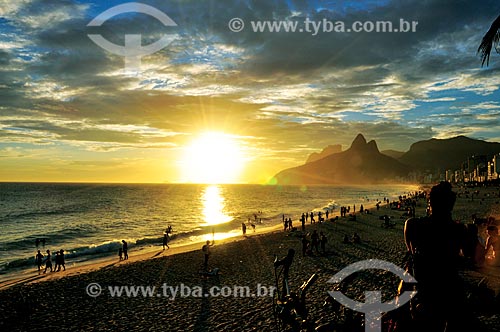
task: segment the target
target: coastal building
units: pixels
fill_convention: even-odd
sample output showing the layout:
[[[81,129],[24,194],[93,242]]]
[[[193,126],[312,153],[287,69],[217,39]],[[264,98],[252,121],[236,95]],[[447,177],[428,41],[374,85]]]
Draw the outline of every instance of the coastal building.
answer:
[[[488,162],[488,181],[497,180],[500,178],[500,154],[498,154],[493,156],[492,160]]]

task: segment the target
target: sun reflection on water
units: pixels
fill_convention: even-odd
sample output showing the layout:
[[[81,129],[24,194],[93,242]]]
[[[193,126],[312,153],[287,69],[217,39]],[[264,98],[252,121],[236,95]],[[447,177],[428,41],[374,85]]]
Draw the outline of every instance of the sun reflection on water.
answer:
[[[203,226],[214,226],[225,223],[232,221],[232,217],[224,213],[225,205],[224,198],[221,194],[221,190],[219,186],[215,185],[211,185],[206,187],[202,195],[203,211],[203,215],[205,223]]]

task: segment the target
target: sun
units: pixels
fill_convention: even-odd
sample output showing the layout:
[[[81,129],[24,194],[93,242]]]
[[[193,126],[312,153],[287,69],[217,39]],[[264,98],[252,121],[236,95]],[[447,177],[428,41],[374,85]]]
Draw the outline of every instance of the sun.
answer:
[[[189,145],[185,147],[182,159],[180,164],[181,168],[181,182],[192,183],[218,184],[227,183],[235,183],[240,182],[239,177],[244,166],[245,160],[241,147],[237,139],[232,135],[219,132],[206,132],[197,136]]]

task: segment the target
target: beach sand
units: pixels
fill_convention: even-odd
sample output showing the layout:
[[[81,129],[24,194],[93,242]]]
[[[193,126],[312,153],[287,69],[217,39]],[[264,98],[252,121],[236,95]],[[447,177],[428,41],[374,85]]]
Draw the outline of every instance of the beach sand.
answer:
[[[335,222],[307,224],[307,232],[322,231],[328,236],[327,254],[310,257],[301,257],[301,231],[291,232],[275,231],[263,234],[247,232],[247,237],[215,242],[209,262],[210,267],[219,269],[219,276],[204,276],[199,273],[203,268],[203,255],[200,244],[162,251],[160,247],[137,256],[131,251],[129,261],[105,260],[95,265],[72,269],[69,261],[66,273],[54,273],[42,278],[18,279],[4,286],[0,293],[0,331],[41,331],[50,330],[75,331],[276,331],[272,310],[272,298],[268,296],[237,297],[233,296],[178,296],[174,299],[164,296],[162,284],[187,288],[207,292],[214,286],[234,294],[234,286],[248,286],[251,293],[256,295],[258,286],[270,288],[275,286],[273,262],[275,255],[285,256],[289,248],[295,248],[296,256],[290,270],[290,287],[296,289],[315,272],[319,278],[310,289],[308,296],[310,314],[320,325],[341,319],[339,311],[323,305],[334,285],[326,283],[333,275],[351,263],[373,258],[385,260],[401,266],[406,250],[403,239],[403,227],[405,219],[402,212],[382,206],[379,211],[371,207],[371,214],[357,214],[357,221],[352,221],[342,218]],[[342,291],[351,298],[361,300],[365,290],[384,289],[384,301],[393,299],[400,278],[386,272],[371,270],[359,273],[349,280],[340,284]],[[474,212],[479,217],[500,217],[498,189],[480,189],[480,195],[473,200],[464,196],[458,199],[453,217],[469,223]],[[480,270],[463,271],[469,290],[475,291],[481,279],[488,290],[498,293],[500,289],[500,268],[485,268]],[[154,296],[112,297],[108,291],[107,286],[156,286]],[[491,308],[478,307],[476,314],[484,325],[483,331],[496,331],[500,325],[498,300]],[[355,231],[361,236],[361,244],[345,244],[341,241],[346,233],[350,238]],[[103,288],[100,296],[92,297],[87,294],[87,285],[97,283]],[[394,228],[384,229],[378,216],[389,215],[396,223]],[[416,216],[425,216],[426,202],[420,200]],[[300,223],[295,220],[294,224],[300,231]]]

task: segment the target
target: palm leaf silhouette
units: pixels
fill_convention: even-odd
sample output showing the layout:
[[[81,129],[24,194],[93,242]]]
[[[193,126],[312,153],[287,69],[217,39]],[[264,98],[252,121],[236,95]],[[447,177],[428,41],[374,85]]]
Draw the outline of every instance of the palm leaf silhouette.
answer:
[[[489,64],[489,60],[491,51],[494,46],[497,53],[500,53],[499,45],[500,37],[500,17],[499,15],[492,24],[490,28],[483,37],[480,45],[476,53],[481,53],[481,67],[486,62],[487,67]]]

